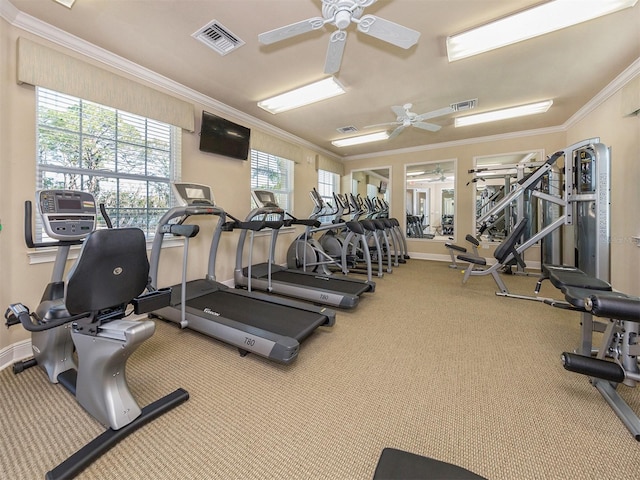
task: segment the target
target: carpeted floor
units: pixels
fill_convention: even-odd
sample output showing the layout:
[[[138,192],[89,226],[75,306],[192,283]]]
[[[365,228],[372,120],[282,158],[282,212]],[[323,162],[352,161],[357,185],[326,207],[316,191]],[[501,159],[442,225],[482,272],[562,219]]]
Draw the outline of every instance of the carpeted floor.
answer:
[[[127,371],[131,389],[142,406],[180,387],[190,392],[190,400],[142,428],[86,469],[80,479],[371,479],[382,448],[394,447],[455,464],[490,479],[635,479],[640,475],[640,447],[586,378],[563,370],[559,353],[576,348],[579,335],[579,314],[538,303],[495,297],[496,285],[491,277],[474,277],[463,287],[461,272],[449,269],[447,263],[412,260],[377,282],[376,292],[365,296],[355,311],[339,311],[335,328],[318,330],[303,344],[298,359],[290,366],[277,365],[255,355],[242,358],[233,347],[158,320],[156,334],[131,357]],[[0,372],[0,470],[4,479],[37,479],[103,430],[60,385],[49,385],[40,369],[30,369],[15,377],[10,368]],[[504,280],[513,293],[532,294],[536,278],[508,276]],[[633,408],[640,412],[640,391],[619,387]],[[540,295],[560,297],[547,283]]]

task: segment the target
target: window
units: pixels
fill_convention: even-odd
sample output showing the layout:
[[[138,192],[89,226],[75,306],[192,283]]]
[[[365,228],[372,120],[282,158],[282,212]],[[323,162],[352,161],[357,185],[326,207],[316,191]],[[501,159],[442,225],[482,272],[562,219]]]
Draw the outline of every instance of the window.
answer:
[[[273,191],[280,207],[287,211],[291,211],[293,204],[292,196],[293,192],[293,161],[255,150],[251,150],[251,189],[261,189]],[[255,205],[252,200],[252,206],[255,207]]]
[[[98,204],[104,203],[115,227],[137,227],[142,229],[149,238],[153,236],[158,220],[172,204],[170,182],[179,179],[180,128],[70,96],[41,88],[37,88],[37,189],[67,189],[87,191],[94,195]],[[41,241],[42,229],[37,229],[37,241]]]
[[[318,169],[318,192],[326,205],[331,205],[335,208],[335,202],[333,197],[333,193],[340,193],[340,175],[326,170]],[[319,217],[319,221],[323,223],[330,223],[334,219],[333,215]]]

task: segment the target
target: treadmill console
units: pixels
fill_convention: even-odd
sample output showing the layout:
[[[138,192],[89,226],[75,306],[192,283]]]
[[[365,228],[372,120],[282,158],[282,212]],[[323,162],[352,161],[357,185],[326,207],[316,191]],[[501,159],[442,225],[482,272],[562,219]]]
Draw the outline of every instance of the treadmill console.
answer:
[[[272,191],[262,190],[252,190],[251,194],[258,208],[271,207],[279,208],[275,195]]]
[[[37,193],[38,207],[45,231],[49,237],[58,240],[80,240],[95,230],[97,217],[95,200],[92,194],[80,191],[64,190],[42,190]]]
[[[179,204],[185,206],[215,206],[215,200],[211,188],[205,185],[190,183],[173,183],[172,186],[174,194]]]

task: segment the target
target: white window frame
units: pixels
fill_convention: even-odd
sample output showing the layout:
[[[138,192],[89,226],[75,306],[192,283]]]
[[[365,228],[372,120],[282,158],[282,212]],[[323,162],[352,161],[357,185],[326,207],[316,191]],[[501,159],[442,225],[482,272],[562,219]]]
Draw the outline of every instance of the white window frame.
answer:
[[[126,208],[119,205],[121,190],[120,184],[125,185],[127,181],[146,184],[145,195],[145,207],[134,207],[143,212],[140,216],[146,219],[143,225],[134,225],[143,229],[149,241],[154,236],[156,226],[153,220],[161,215],[175,203],[170,187],[171,182],[180,181],[181,157],[181,128],[91,102],[68,95],[37,87],[36,92],[36,130],[37,135],[36,146],[36,191],[45,188],[44,179],[47,174],[62,176],[65,189],[67,186],[67,179],[71,176],[79,177],[80,189],[86,189],[85,177],[98,175],[115,183],[116,191],[111,193],[115,195],[117,205],[106,205],[115,226],[123,226],[123,222],[119,222]],[[50,112],[56,105],[60,105],[61,112],[65,110],[65,104],[73,104],[83,111],[85,105],[89,105],[109,114],[113,113],[123,124],[135,125],[141,133],[143,140],[136,139],[132,142],[120,137],[116,129],[116,136],[113,140],[113,168],[95,170],[84,168],[81,160],[77,167],[44,162],[41,153],[41,137],[48,132],[63,133],[74,142],[77,137],[80,152],[84,134],[80,120],[77,129],[61,131],[54,125],[43,125],[40,120],[41,106],[46,106]],[[127,148],[134,148],[145,151],[144,172],[133,172],[118,171],[118,151]],[[161,207],[149,206],[149,183],[167,184],[169,195],[169,204]],[[149,160],[154,153],[169,160],[169,166],[162,169],[169,175],[159,175],[155,172],[149,172],[149,168],[155,165]],[[163,148],[155,147],[151,138],[155,137],[169,143],[168,147]],[[43,231],[37,218],[35,242],[42,241]],[[100,227],[104,226],[99,214]]]
[[[325,204],[329,204],[336,208],[333,193],[340,194],[340,188],[341,178],[339,174],[326,170],[318,169],[318,192]],[[334,219],[333,215],[319,217],[319,221],[323,223],[330,223]]]
[[[251,190],[258,189],[270,190],[275,193],[278,204],[286,211],[293,212],[293,206],[294,161],[254,149],[251,149],[250,153],[251,169],[251,182],[250,186]],[[252,198],[252,208],[255,208],[255,204]]]

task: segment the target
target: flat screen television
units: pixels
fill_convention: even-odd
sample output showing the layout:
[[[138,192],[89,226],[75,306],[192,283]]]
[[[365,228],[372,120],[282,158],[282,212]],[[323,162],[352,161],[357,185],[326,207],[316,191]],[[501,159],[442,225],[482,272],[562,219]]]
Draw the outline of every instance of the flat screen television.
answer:
[[[250,138],[250,129],[203,110],[201,128],[199,149],[204,152],[212,153],[243,160],[247,160],[249,152]]]
[[[380,181],[380,185],[378,189],[378,190],[380,194],[384,194],[386,193],[388,184],[384,181]]]

